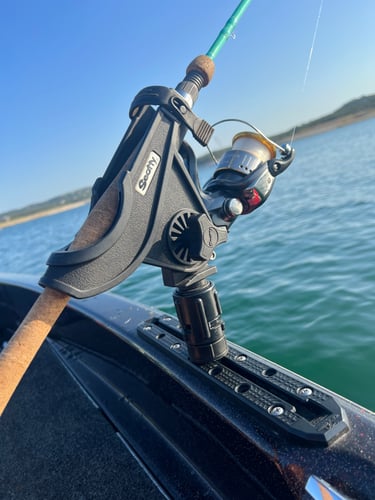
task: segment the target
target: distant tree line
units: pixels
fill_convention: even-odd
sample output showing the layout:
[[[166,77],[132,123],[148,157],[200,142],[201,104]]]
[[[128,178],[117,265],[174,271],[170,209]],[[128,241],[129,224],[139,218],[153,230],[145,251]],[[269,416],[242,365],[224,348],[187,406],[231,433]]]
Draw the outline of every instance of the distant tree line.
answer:
[[[59,207],[86,200],[91,197],[91,188],[83,188],[50,199],[43,202],[32,204],[19,209],[14,210],[1,214],[0,215],[0,221],[6,221],[23,217],[46,211]]]

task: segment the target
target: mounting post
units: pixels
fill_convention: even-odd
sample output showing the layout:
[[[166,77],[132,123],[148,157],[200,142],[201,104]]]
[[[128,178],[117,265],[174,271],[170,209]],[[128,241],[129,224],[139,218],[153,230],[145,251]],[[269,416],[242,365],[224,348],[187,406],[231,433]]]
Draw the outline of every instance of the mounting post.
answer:
[[[177,314],[183,331],[190,359],[194,364],[201,364],[220,359],[226,355],[228,350],[224,332],[225,328],[221,315],[222,311],[217,292],[214,284],[207,280],[201,280],[189,286],[181,286],[177,288],[173,296]]]

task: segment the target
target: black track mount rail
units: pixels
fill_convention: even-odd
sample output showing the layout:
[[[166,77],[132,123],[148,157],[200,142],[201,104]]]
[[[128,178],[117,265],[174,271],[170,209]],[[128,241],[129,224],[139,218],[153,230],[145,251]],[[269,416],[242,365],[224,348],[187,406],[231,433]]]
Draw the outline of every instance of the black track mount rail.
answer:
[[[228,355],[220,360],[198,365],[190,362],[184,334],[175,318],[171,317],[163,318],[154,318],[140,324],[138,330],[139,335],[168,355],[176,359],[183,365],[185,370],[193,371],[200,376],[217,391],[221,392],[224,398],[234,399],[245,407],[254,416],[259,417],[260,423],[272,428],[276,431],[281,430],[288,436],[305,442],[311,445],[328,446],[350,430],[345,412],[330,394],[312,384],[307,386],[305,380],[290,372],[277,370],[272,363],[267,363],[248,351],[244,351],[229,343]]]

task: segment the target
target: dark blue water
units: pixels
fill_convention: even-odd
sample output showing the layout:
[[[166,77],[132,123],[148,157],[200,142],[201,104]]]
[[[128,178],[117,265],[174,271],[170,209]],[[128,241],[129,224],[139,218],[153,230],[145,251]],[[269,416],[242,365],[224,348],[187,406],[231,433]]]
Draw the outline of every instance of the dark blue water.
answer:
[[[290,169],[280,177],[268,202],[251,215],[240,217],[232,227],[228,243],[217,249],[216,264],[219,270],[214,278],[222,303],[228,338],[293,370],[375,411],[375,393],[373,386],[375,375],[375,203],[375,119],[363,122],[295,142],[297,157]],[[44,271],[44,264],[51,251],[61,247],[70,241],[85,219],[88,206],[0,230],[0,272],[32,273],[38,276]],[[173,313],[172,289],[163,288],[160,269],[142,266],[125,282],[114,291],[163,310]],[[205,168],[201,178],[209,176]]]

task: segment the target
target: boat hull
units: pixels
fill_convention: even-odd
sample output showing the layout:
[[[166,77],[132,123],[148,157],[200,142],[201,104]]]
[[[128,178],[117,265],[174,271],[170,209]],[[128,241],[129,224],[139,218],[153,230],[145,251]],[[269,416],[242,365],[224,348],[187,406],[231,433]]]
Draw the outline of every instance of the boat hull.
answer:
[[[79,455],[79,466],[72,462],[71,470],[81,471],[67,479],[68,497],[80,491],[80,476],[106,487],[106,496],[98,486],[96,498],[111,498],[111,487],[121,488],[121,498],[153,497],[192,498],[310,498],[305,488],[311,476],[320,477],[348,498],[372,498],[375,475],[375,414],[335,394],[323,390],[342,409],[342,419],[336,435],[322,442],[293,433],[270,418],[265,418],[253,402],[245,399],[250,387],[242,390],[238,384],[231,390],[222,382],[224,370],[234,371],[230,361],[224,361],[223,368],[195,366],[185,358],[182,341],[169,342],[168,335],[178,328],[173,317],[112,294],[103,294],[91,299],[71,300],[26,376],[27,393],[22,385],[9,404],[2,419],[3,463],[23,474],[22,467],[33,469],[28,487],[36,496],[49,497],[44,488],[56,476],[59,463],[66,464],[66,436],[78,433],[87,444]],[[3,276],[0,282],[1,333],[4,341],[17,326],[41,291],[32,278]],[[268,375],[277,373],[285,380],[294,375],[287,370],[229,342],[230,349],[237,359],[246,359],[269,367]],[[33,468],[34,455],[28,455],[28,465],[22,464],[26,436],[33,436],[36,442],[42,442],[45,428],[49,429],[49,446],[41,450],[36,463],[45,465]],[[106,439],[106,432],[114,436],[96,457],[103,467],[92,464],[89,442],[96,445]],[[309,380],[297,376],[298,383],[320,394],[323,389]],[[44,424],[37,426],[41,435],[36,435],[31,426],[36,420]],[[126,456],[132,466],[126,474],[126,467],[113,465],[123,464]],[[56,458],[48,469],[51,448]],[[85,405],[92,405],[95,418],[85,409]],[[237,376],[248,377],[242,366]],[[66,412],[70,415],[63,427],[63,416]],[[58,380],[70,379],[66,387]],[[91,438],[83,438],[89,427]],[[164,324],[166,333],[157,333]],[[130,487],[137,483],[137,493]]]

